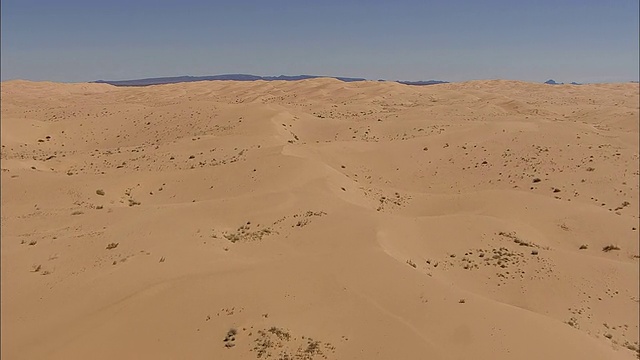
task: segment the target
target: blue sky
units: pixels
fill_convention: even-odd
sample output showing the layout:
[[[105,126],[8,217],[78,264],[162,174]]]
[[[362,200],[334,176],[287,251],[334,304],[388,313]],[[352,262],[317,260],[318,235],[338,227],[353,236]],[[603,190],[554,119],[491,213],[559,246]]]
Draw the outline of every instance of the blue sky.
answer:
[[[320,1],[260,1],[74,0],[2,0],[1,5],[1,80],[19,79],[77,82],[105,79],[112,80],[165,76],[246,73],[259,75],[308,74],[363,77],[370,79],[409,80],[437,79],[455,81],[496,78],[541,81],[551,78],[564,82],[608,82],[637,81],[639,77],[639,0],[552,0],[420,1],[415,0],[379,1],[324,0]]]

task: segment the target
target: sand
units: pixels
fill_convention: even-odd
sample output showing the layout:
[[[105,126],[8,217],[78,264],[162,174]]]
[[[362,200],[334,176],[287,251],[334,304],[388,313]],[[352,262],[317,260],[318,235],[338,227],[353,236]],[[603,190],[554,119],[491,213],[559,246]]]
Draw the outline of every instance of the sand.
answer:
[[[639,198],[639,84],[548,85],[511,81],[479,81],[419,87],[387,82],[344,83],[330,78],[291,82],[206,82],[127,88],[98,84],[66,84],[11,81],[1,84],[2,116],[1,358],[7,359],[636,359],[639,343]]]

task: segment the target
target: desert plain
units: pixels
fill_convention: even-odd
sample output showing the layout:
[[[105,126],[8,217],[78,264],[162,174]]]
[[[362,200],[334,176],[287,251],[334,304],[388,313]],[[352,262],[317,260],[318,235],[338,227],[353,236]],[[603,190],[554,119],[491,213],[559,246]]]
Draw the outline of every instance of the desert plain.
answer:
[[[140,87],[115,87],[107,84],[10,81],[1,83],[1,359],[564,359],[637,359],[639,346],[639,84],[550,85],[498,80],[415,86],[373,81],[345,83],[331,78],[289,82],[200,82]]]

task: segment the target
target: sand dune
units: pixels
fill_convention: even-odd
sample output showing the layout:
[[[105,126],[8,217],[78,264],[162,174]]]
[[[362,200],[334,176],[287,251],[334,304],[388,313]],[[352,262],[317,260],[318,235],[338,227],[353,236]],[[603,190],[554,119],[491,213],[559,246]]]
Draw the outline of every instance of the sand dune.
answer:
[[[639,163],[639,84],[549,85],[494,80],[415,87],[388,82],[341,82],[330,78],[289,82],[200,82],[124,89],[103,84],[65,84],[12,81],[2,83],[2,239],[1,356],[8,359],[636,359],[639,347]]]

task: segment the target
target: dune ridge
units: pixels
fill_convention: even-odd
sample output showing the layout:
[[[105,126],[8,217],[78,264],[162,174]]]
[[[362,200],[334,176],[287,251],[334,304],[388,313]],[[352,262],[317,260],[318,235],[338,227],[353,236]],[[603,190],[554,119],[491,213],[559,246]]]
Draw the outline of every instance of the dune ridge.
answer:
[[[2,278],[1,357],[9,359],[210,359],[638,359],[639,314],[639,85],[635,84],[548,85],[496,79],[413,87],[393,82],[349,82],[322,78],[297,81],[201,82],[120,88],[105,84],[66,84],[11,81],[1,83]]]

